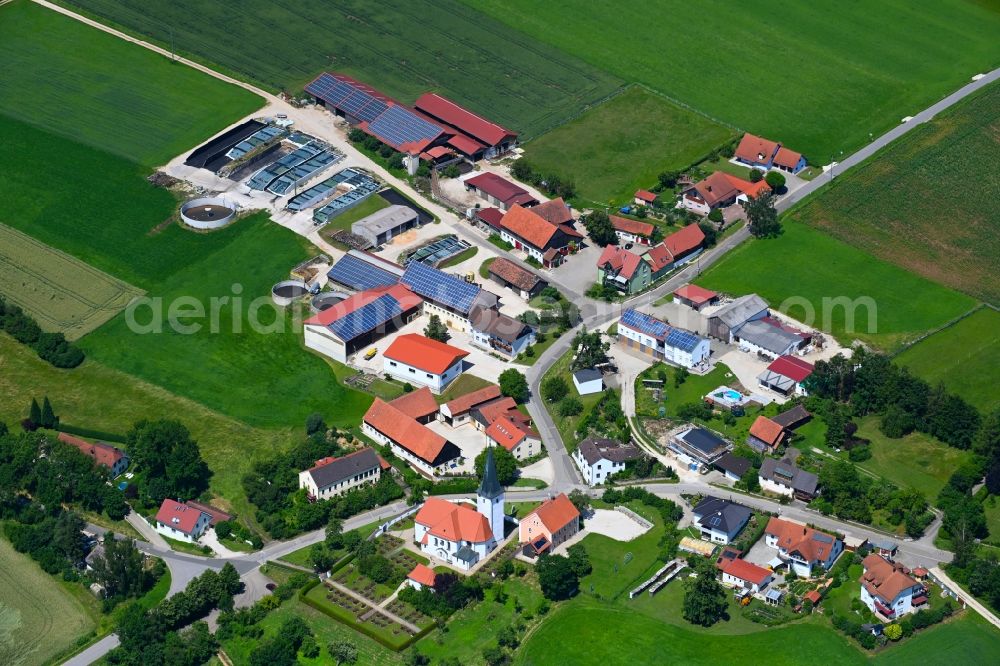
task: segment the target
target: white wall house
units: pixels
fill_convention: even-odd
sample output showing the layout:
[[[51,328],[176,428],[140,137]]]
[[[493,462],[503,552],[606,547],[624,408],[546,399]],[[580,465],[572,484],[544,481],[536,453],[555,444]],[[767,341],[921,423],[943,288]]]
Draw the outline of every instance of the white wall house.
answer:
[[[310,497],[319,500],[326,500],[340,495],[360,486],[376,484],[381,477],[382,465],[378,455],[370,446],[348,455],[337,458],[326,458],[319,460],[315,466],[299,473],[299,488],[306,489]]]
[[[469,353],[450,345],[416,334],[399,335],[383,354],[383,371],[401,381],[418,386],[425,386],[435,393],[440,393],[463,372],[463,360]]]
[[[772,517],[765,530],[765,542],[768,547],[776,549],[780,558],[799,576],[807,578],[812,576],[813,567],[819,567],[828,570],[843,551],[844,546],[843,541],[836,537],[800,524]]]
[[[455,379],[462,373],[463,364],[461,360],[448,367],[443,373],[429,372],[421,368],[384,357],[384,372],[401,381],[409,383],[415,386],[427,386],[433,392],[439,394]]]
[[[692,368],[708,362],[711,352],[709,340],[693,333],[676,328],[644,313],[631,309],[625,311],[617,325],[618,341],[625,346],[685,368]]]
[[[591,486],[596,486],[605,482],[608,477],[625,469],[627,460],[638,458],[642,453],[635,447],[630,445],[623,445],[613,440],[608,439],[588,438],[582,442],[572,456],[578,467],[585,482]]]
[[[211,522],[211,516],[207,513],[171,499],[165,499],[157,513],[154,520],[156,531],[166,537],[189,543],[195,543],[204,533],[208,528]]]
[[[927,592],[924,585],[903,572],[901,567],[893,564],[873,552],[863,560],[864,572],[860,580],[860,599],[871,611],[891,620],[916,611],[927,602]]]

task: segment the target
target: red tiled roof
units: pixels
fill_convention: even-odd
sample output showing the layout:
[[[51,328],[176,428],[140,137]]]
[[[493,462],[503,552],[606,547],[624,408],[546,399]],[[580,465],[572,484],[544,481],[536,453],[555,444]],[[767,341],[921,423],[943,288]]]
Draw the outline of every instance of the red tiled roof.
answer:
[[[58,433],[58,439],[62,442],[75,447],[82,453],[94,459],[96,464],[112,469],[124,456],[124,452],[117,448],[108,444],[102,443],[92,443],[78,437],[73,436],[63,432]]]
[[[813,603],[814,606],[820,602],[822,598],[820,593],[815,588],[806,593],[803,597],[806,600],[808,600]]]
[[[891,606],[903,591],[920,584],[917,581],[904,573],[899,566],[893,564],[876,554],[869,554],[863,561],[864,573],[859,580],[872,596],[881,598],[885,604]]]
[[[492,384],[483,388],[463,395],[450,401],[445,405],[453,417],[460,414],[467,412],[472,408],[476,406],[501,397],[500,387]]]
[[[414,517],[414,521],[429,528],[429,534],[452,542],[465,541],[480,543],[487,541],[493,536],[488,519],[484,515],[464,504],[457,504],[435,497],[429,497]]]
[[[468,352],[447,344],[426,337],[415,333],[399,335],[383,353],[383,357],[400,362],[426,372],[440,375],[460,360],[468,356]]]
[[[455,153],[445,146],[435,146],[422,153],[421,157],[427,156],[427,158],[436,159]]]
[[[390,285],[392,286],[374,288],[357,293],[325,310],[318,313],[305,321],[305,325],[318,325],[327,326],[352,313],[384,295],[388,295],[396,299],[404,312],[416,307],[422,303],[422,299],[403,284]]]
[[[561,197],[545,202],[532,207],[533,212],[554,225],[571,224],[574,220],[571,212],[569,208]]]
[[[508,412],[516,411],[516,403],[512,397],[505,397],[479,407],[478,408],[484,419],[490,424],[500,417],[508,414]]]
[[[575,506],[563,492],[555,497],[545,501],[532,512],[551,533],[557,532],[572,521],[578,519],[580,514]]]
[[[609,245],[606,246],[597,263],[598,267],[602,268],[609,264],[611,269],[626,278],[631,279],[639,265],[641,261],[641,256],[617,246]]]
[[[613,227],[617,231],[630,234],[647,237],[652,236],[655,228],[653,224],[641,222],[617,216],[611,215],[609,217]]]
[[[528,291],[532,290],[541,279],[536,275],[530,271],[505,258],[499,257],[490,265],[489,272],[516,286],[521,289]]]
[[[782,146],[777,152],[774,157],[774,164],[788,168],[795,168],[798,164],[802,156],[800,153],[793,151]]]
[[[515,203],[528,202],[521,200],[526,199],[534,202],[538,202],[528,191],[514,183],[491,172],[484,172],[464,181],[467,185],[475,188],[487,194],[508,205]]]
[[[503,216],[503,212],[496,208],[491,207],[489,208],[481,209],[477,211],[476,216],[490,226],[499,229],[501,220]]]
[[[770,189],[766,182],[762,180],[754,183],[720,171],[715,171],[703,180],[695,184],[693,188],[702,199],[710,206],[714,206],[720,202],[736,197],[741,193],[753,198]]]
[[[652,271],[655,273],[665,268],[674,262],[674,258],[670,251],[665,244],[661,242],[653,247],[646,253],[645,258],[650,264]]]
[[[194,500],[188,500],[185,504],[189,507],[203,512],[209,515],[211,519],[209,525],[214,527],[217,522],[223,522],[232,520],[232,515],[225,512],[211,505],[202,503]]]
[[[691,252],[700,247],[705,238],[705,234],[700,228],[698,224],[691,224],[676,232],[669,235],[663,240],[663,244],[673,257],[681,256]]]
[[[832,551],[835,537],[803,525],[772,517],[766,526],[765,533],[776,537],[778,546],[789,552],[797,552],[809,563],[825,561]],[[828,542],[812,538],[818,534],[824,534],[832,539]]]
[[[777,446],[781,439],[784,431],[783,427],[765,416],[761,415],[756,418],[749,431],[749,434],[763,441],[772,447]]]
[[[739,558],[735,558],[723,565],[721,569],[724,573],[739,579],[745,581],[758,585],[762,584],[772,573],[768,570]]]
[[[438,119],[443,122],[454,127],[488,145],[494,146],[500,143],[508,136],[516,136],[516,133],[506,129],[462,107],[448,99],[434,93],[426,93],[418,98],[414,104],[415,108]]]
[[[485,148],[484,145],[473,139],[460,134],[448,138],[447,143],[466,155],[471,156]]]
[[[414,419],[422,419],[438,412],[438,405],[429,388],[425,387],[401,396],[388,403]]]
[[[715,292],[693,284],[688,284],[676,289],[673,294],[697,304],[704,304],[719,295]]]
[[[444,438],[390,404],[377,397],[364,416],[364,422],[368,424],[429,464],[433,464],[448,441]]]
[[[423,586],[429,587],[433,587],[436,581],[436,573],[430,567],[418,562],[407,576],[407,578],[416,582]]]
[[[742,138],[735,152],[735,157],[752,162],[767,162],[774,156],[779,147],[778,143],[747,133]]]
[[[651,203],[655,201],[658,198],[656,194],[647,190],[639,190],[635,191],[634,198],[642,200]]]
[[[507,212],[501,221],[502,227],[540,250],[546,249],[558,230],[557,226],[550,223],[530,210],[519,205],[514,205]]]
[[[203,514],[201,510],[196,509],[168,498],[164,499],[156,515],[155,520],[160,523],[187,534],[192,534],[196,526],[198,521]]]
[[[798,383],[803,381],[813,373],[814,365],[799,358],[787,355],[783,355],[772,362],[767,369],[771,371],[789,378]]]
[[[508,451],[513,451],[525,438],[529,436],[528,432],[512,422],[507,416],[501,416],[491,423],[485,432],[486,436],[496,442]]]

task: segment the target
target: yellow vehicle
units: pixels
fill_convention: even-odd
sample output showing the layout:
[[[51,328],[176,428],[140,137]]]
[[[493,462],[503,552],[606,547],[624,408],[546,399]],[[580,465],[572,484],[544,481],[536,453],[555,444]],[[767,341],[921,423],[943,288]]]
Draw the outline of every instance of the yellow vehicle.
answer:
[[[370,360],[376,356],[377,352],[377,348],[373,347],[368,350],[367,351],[364,356],[365,360]]]

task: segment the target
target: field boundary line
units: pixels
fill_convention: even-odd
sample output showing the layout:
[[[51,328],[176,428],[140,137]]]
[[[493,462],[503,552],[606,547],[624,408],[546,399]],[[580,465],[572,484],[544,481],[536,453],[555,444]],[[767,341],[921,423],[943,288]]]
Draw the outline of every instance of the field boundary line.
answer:
[[[990,309],[996,311],[1000,311],[996,306],[983,302],[968,311],[958,316],[936,328],[926,332],[910,342],[906,343],[899,349],[889,355],[889,359],[893,359],[911,348],[926,339],[953,327],[962,321],[984,309]]]
[[[645,84],[636,82],[631,85],[643,88],[652,94],[656,95],[676,105],[713,122],[738,132],[745,132],[745,130],[728,122],[715,117],[682,101],[653,88]]]

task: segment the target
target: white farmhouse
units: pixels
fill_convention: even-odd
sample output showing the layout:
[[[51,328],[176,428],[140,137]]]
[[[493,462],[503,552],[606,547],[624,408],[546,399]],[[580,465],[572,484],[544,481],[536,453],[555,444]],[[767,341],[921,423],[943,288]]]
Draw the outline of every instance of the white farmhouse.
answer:
[[[584,440],[573,454],[573,458],[581,472],[584,480],[589,486],[596,486],[604,483],[609,476],[624,470],[626,461],[638,458],[641,454],[638,448],[630,445],[624,445],[616,441],[608,439],[589,438]]]

